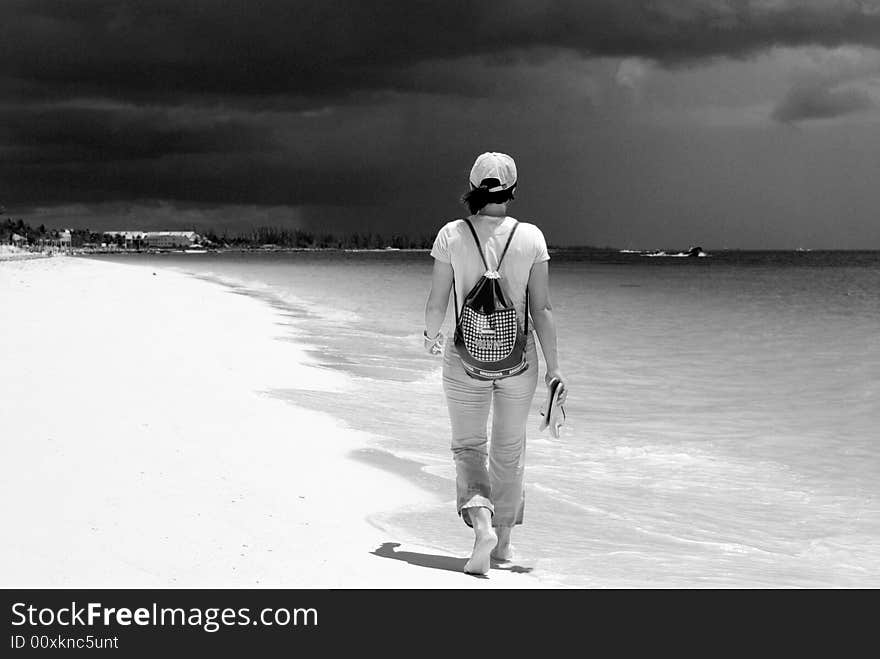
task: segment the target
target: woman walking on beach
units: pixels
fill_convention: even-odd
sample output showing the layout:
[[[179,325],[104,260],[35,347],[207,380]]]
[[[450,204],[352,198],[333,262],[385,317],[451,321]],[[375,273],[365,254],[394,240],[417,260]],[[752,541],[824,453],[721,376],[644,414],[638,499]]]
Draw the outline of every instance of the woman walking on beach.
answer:
[[[431,290],[426,303],[424,341],[425,349],[432,354],[443,354],[443,385],[451,422],[453,455],[456,468],[457,510],[463,521],[475,531],[473,554],[463,570],[473,574],[487,574],[492,559],[502,562],[512,559],[510,539],[513,526],[522,523],[524,503],[524,467],[526,427],[538,380],[538,362],[533,333],[527,329],[534,326],[548,367],[544,382],[560,381],[559,404],[565,400],[564,380],[558,366],[556,329],[549,298],[548,251],[542,231],[533,224],[519,222],[506,214],[518,181],[514,160],[504,153],[483,153],[476,159],[470,174],[470,190],[462,197],[470,212],[468,218],[448,222],[437,234],[431,253],[434,260]],[[445,342],[441,331],[452,290],[457,308],[484,274],[500,281],[506,300],[516,308],[516,321],[525,331],[525,369],[494,379],[479,379],[469,374],[453,341]],[[490,405],[492,409],[491,441],[486,440]],[[462,309],[456,308],[457,319]]]

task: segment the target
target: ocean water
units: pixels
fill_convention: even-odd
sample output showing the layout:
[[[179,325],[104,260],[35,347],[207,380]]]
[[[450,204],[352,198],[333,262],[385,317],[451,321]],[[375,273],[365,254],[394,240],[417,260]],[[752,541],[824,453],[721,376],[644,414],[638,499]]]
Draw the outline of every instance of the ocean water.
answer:
[[[880,575],[880,252],[712,252],[708,258],[646,258],[640,254],[575,249],[550,251],[552,300],[559,330],[560,361],[569,383],[566,425],[559,440],[538,431],[538,410],[545,388],[539,382],[528,432],[525,524],[514,531],[515,570],[528,571],[550,584],[579,587],[879,587]],[[441,503],[424,509],[406,505],[372,520],[396,540],[395,530],[440,551],[466,556],[471,533],[456,516],[448,418],[442,391],[440,359],[422,353],[423,312],[432,260],[424,251],[124,255],[104,258],[178,269],[225,284],[288,311],[290,336],[306,344],[324,367],[348,373],[356,386],[344,395],[310,390],[307,381],[270,393],[298,405],[326,411],[375,437],[374,445],[354,456],[405,475],[438,495]],[[445,329],[450,336],[453,314],[450,308]]]

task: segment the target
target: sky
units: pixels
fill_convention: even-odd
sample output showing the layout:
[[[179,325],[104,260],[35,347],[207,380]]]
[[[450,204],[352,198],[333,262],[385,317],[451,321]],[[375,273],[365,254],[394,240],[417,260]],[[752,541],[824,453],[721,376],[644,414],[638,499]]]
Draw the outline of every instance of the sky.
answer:
[[[245,230],[261,224],[326,232],[363,231],[433,236],[445,222],[465,214],[460,202],[474,158],[483,151],[503,151],[515,157],[520,179],[510,214],[541,227],[550,245],[592,245],[634,249],[701,245],[706,249],[880,249],[880,0],[520,0],[508,2],[404,1],[158,0],[125,3],[96,0],[4,0],[0,5],[0,203],[7,216],[57,228]]]

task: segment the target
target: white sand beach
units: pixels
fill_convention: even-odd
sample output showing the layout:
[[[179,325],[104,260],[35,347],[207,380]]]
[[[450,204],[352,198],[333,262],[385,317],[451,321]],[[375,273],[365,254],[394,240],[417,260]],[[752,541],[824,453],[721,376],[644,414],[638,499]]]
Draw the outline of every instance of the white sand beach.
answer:
[[[224,287],[171,271],[70,257],[0,262],[0,466],[4,540],[0,545],[0,587],[225,587],[436,588],[535,587],[543,584],[533,575],[494,569],[486,580],[458,572],[467,555],[468,532],[462,527],[462,553],[450,557],[368,522],[371,514],[437,502],[436,496],[401,477],[348,457],[351,452],[369,445],[368,435],[342,426],[328,415],[301,409],[264,392],[307,382],[310,389],[344,389],[346,376],[320,368],[285,332],[282,315],[267,304]]]

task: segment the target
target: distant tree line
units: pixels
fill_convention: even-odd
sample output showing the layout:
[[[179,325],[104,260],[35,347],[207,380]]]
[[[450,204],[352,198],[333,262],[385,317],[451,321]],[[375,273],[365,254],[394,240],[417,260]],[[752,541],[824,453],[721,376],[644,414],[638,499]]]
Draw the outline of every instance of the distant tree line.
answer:
[[[280,227],[261,226],[244,233],[218,233],[213,229],[204,232],[196,231],[208,244],[241,248],[257,248],[267,245],[290,248],[333,249],[382,249],[388,247],[403,249],[431,248],[434,236],[423,234],[416,237],[403,233],[354,232],[341,234]],[[14,221],[8,218],[0,224],[0,243],[12,243],[13,233],[22,236],[29,245],[37,245],[44,241],[58,239],[60,231],[47,229],[43,224],[35,229],[20,219]],[[125,247],[124,237],[108,233],[92,231],[88,229],[71,229],[71,246],[80,247],[88,245],[112,244],[120,247]],[[147,246],[136,239],[131,246],[136,249]]]
[[[8,218],[0,223],[0,244],[5,244],[13,242],[13,235],[21,236],[27,245],[37,245],[47,242],[60,239],[60,232],[56,229],[48,229],[42,224],[38,227],[34,228],[20,219],[14,220]],[[87,244],[113,244],[123,247],[125,244],[124,237],[102,232],[94,232],[87,229],[71,229],[71,246],[80,247]],[[140,243],[134,246],[140,247]]]
[[[306,230],[278,227],[260,226],[247,233],[229,234],[228,231],[219,236],[213,229],[202,234],[204,238],[212,243],[237,247],[257,247],[268,245],[291,248],[336,249],[381,249],[387,247],[402,249],[430,248],[433,243],[433,237],[424,234],[414,237],[404,233],[383,234],[376,232],[355,232],[342,234],[325,232],[321,233]]]
[[[29,225],[20,219],[14,221],[9,217],[0,224],[0,244],[7,244],[13,242],[13,235],[21,236],[29,244],[36,244],[41,240],[49,239],[58,237],[59,233],[48,229],[42,224],[38,228],[33,228]]]

